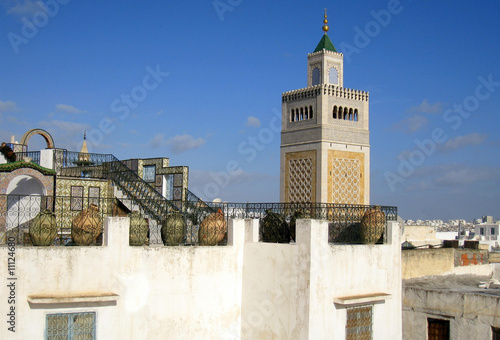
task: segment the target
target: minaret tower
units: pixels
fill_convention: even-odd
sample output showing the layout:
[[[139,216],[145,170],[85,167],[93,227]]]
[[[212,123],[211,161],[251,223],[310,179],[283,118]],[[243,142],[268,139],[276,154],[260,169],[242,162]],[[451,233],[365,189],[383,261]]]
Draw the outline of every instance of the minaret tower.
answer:
[[[353,204],[369,204],[370,172],[369,119],[369,92],[343,88],[343,54],[337,52],[327,34],[329,27],[325,8],[323,32],[324,34],[313,53],[308,54],[308,87],[283,93],[282,98],[282,121],[280,167],[280,202],[307,202]]]

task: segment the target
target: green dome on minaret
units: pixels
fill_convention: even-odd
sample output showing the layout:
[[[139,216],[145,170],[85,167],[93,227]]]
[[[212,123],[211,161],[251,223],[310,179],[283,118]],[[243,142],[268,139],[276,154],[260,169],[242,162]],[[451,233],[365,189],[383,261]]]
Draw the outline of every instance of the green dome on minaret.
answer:
[[[333,44],[327,34],[327,32],[329,28],[327,24],[328,22],[327,18],[326,9],[325,8],[325,13],[323,22],[324,24],[323,28],[324,34],[313,53],[316,52],[320,51],[324,49],[335,52],[337,52]]]
[[[325,33],[314,51],[315,52],[321,51],[321,50],[325,49],[330,51],[337,52],[333,44],[327,34]]]

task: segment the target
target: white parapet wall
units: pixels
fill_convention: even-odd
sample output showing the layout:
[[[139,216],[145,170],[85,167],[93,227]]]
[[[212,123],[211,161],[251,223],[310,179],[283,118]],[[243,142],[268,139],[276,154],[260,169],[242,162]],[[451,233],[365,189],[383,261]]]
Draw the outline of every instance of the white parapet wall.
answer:
[[[401,295],[401,257],[399,224],[395,222],[388,222],[388,243],[373,245],[350,245],[328,244],[328,225],[327,221],[299,220],[297,224],[297,244],[246,243],[243,270],[242,331],[242,339],[345,339],[347,309],[354,306],[367,305],[373,306],[373,339],[402,339]]]
[[[44,339],[47,314],[86,312],[96,312],[96,333],[98,339],[212,339],[216,340],[257,339],[345,339],[347,310],[354,306],[365,305],[372,306],[373,340],[401,339],[401,259],[399,225],[393,221],[388,223],[388,243],[372,245],[350,245],[328,244],[328,225],[326,221],[298,220],[295,244],[259,243],[259,220],[230,220],[228,226],[228,246],[129,247],[129,218],[114,217],[105,219],[103,247],[14,247],[13,252],[7,247],[0,247],[0,271],[4,288],[0,289],[0,315],[4,315],[0,332],[0,339]],[[8,330],[9,312],[14,307],[15,333]],[[15,258],[15,266],[8,268],[8,258]],[[14,281],[14,296],[8,286]],[[12,296],[16,303],[8,304]]]
[[[225,332],[239,333],[241,311],[242,259],[245,225],[243,220],[230,220],[229,225],[229,246],[202,247],[129,247],[129,218],[106,218],[105,223],[104,245],[99,247],[16,247],[12,254],[15,259],[14,279],[15,285],[15,304],[8,305],[9,290],[4,288],[9,284],[7,272],[9,253],[8,247],[0,247],[0,269],[3,287],[0,291],[0,311],[1,317],[0,339],[44,339],[47,314],[88,311],[97,313],[97,339],[222,339]],[[7,320],[10,306],[15,307],[15,333],[8,330]]]

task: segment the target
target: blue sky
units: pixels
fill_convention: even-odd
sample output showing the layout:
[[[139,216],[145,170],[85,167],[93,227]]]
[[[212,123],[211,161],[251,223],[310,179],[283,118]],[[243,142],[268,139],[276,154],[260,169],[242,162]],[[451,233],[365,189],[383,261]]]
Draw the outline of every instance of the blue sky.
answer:
[[[344,87],[370,91],[371,204],[397,205],[402,218],[423,219],[477,218],[485,214],[500,218],[500,169],[498,128],[500,124],[500,46],[498,42],[500,3],[493,1],[250,1],[246,0],[154,1],[0,0],[0,139],[8,141],[13,134],[18,141],[24,132],[36,127],[45,129],[54,136],[56,147],[78,150],[86,129],[90,152],[111,153],[122,159],[168,156],[172,165],[190,166],[190,189],[206,199],[218,197],[235,202],[267,202],[279,200],[279,155],[280,135],[274,126],[281,110],[281,92],[306,87],[307,54],[312,52],[322,36],[323,8],[328,8],[329,36],[337,49],[344,53]],[[41,136],[34,136],[29,143],[30,151],[44,148]]]

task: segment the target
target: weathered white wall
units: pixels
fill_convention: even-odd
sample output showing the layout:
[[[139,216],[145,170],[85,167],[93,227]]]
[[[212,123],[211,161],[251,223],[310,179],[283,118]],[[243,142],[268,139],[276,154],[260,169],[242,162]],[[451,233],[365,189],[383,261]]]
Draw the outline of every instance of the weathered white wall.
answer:
[[[258,243],[258,220],[231,220],[228,227],[228,247],[128,247],[129,218],[107,218],[105,225],[104,245],[100,247],[19,247],[15,248],[16,268],[16,333],[9,333],[6,326],[8,307],[6,289],[0,289],[0,315],[5,315],[0,328],[0,339],[44,339],[46,314],[83,311],[95,311],[97,315],[97,335],[99,339],[228,339],[345,339],[346,304],[333,303],[335,298],[365,294],[388,294],[388,299],[376,302],[373,308],[373,339],[401,339],[401,261],[399,227],[397,223],[389,223],[388,245],[329,245],[327,241],[328,225],[326,221],[298,220],[296,244]],[[6,283],[8,248],[0,247],[0,271],[4,287]],[[50,299],[48,303],[40,303],[42,295]],[[71,302],[61,303],[65,297]]]
[[[418,288],[404,287],[403,308],[403,322],[404,326],[403,339],[414,340],[427,340],[427,318],[432,318],[450,320],[450,339],[459,340],[482,339],[492,339],[491,326],[500,328],[500,321],[499,298],[497,295],[475,294],[468,294],[464,295],[464,292],[447,290],[442,289],[436,290],[429,290]]]
[[[413,245],[417,247],[425,245],[438,245],[442,243],[442,241],[437,239],[437,235],[434,227],[432,226],[409,225],[405,225],[404,232],[401,238],[403,242],[408,241],[412,243]]]
[[[74,312],[79,310],[97,312],[97,335],[99,339],[223,339],[221,333],[234,327],[238,333],[240,324],[244,228],[244,220],[229,221],[229,246],[218,247],[128,247],[128,218],[108,218],[106,222],[105,246],[99,247],[17,247],[15,251],[16,265],[16,334],[8,332],[5,321],[8,310],[6,289],[0,289],[0,309],[2,317],[0,339],[44,339],[45,315],[49,313]],[[81,297],[110,292],[119,295],[117,302],[58,304],[28,304],[28,296],[43,294],[56,297],[62,294]],[[7,247],[1,247],[0,276],[6,279],[7,267]],[[2,286],[6,286],[6,280],[2,279]]]
[[[243,270],[242,339],[345,339],[346,305],[334,304],[334,298],[364,294],[389,293],[389,298],[382,302],[374,304],[373,329],[374,339],[401,339],[401,261],[399,227],[397,223],[389,223],[389,244],[379,245],[328,245],[328,223],[324,221],[308,220],[299,220],[297,226],[297,244],[276,245],[263,243],[246,243]]]

